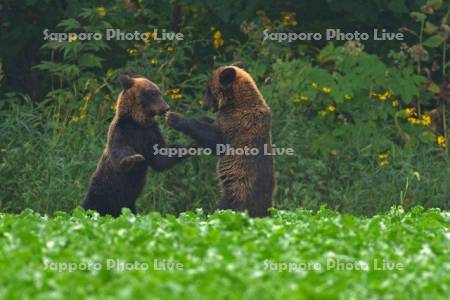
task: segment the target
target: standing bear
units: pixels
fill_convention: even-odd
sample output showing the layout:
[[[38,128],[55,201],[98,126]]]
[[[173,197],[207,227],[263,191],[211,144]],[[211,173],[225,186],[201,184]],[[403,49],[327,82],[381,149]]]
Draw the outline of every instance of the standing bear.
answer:
[[[153,146],[177,148],[184,147],[179,145],[166,145],[154,116],[165,114],[170,109],[169,105],[163,100],[160,88],[148,79],[140,77],[134,78],[124,75],[119,78],[124,91],[119,94],[116,113],[109,128],[107,141],[105,149],[90,182],[89,188],[82,207],[96,211],[101,215],[111,215],[115,217],[119,216],[122,208],[128,208],[136,214],[135,202],[145,184],[147,167],[149,166],[156,171],[164,171],[179,162],[184,156],[171,157],[154,154]]]
[[[271,110],[263,98],[251,76],[241,68],[231,65],[215,70],[207,85],[206,95],[203,107],[218,113],[216,119],[202,118],[197,120],[186,118],[174,113],[168,113],[166,117],[168,125],[175,129],[180,131],[194,139],[200,146],[212,149],[220,156],[217,169],[223,195],[218,207],[220,209],[231,209],[237,211],[248,210],[250,217],[263,217],[269,214],[268,210],[272,205],[272,197],[274,185],[273,164],[273,157],[267,154],[272,152],[271,131]],[[238,155],[231,153],[224,153],[219,149],[221,144],[233,149],[257,149],[259,154]]]

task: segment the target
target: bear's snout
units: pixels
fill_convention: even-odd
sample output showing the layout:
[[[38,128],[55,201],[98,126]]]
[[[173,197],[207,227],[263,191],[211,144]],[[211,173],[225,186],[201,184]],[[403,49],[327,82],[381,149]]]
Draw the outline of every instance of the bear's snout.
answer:
[[[164,114],[170,110],[170,106],[165,102],[164,101],[160,108],[158,114],[162,115],[163,114]]]

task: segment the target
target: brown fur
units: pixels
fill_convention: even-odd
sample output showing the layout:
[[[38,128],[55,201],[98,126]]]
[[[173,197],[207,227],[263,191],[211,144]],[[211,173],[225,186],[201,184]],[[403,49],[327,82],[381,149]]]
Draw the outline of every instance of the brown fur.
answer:
[[[212,147],[218,143],[228,144],[234,148],[242,148],[246,147],[259,149],[259,156],[222,155],[219,160],[217,170],[223,193],[223,197],[219,205],[221,209],[248,210],[251,216],[264,216],[268,215],[267,209],[272,206],[272,197],[274,181],[273,172],[273,161],[272,156],[264,155],[264,145],[268,145],[266,150],[271,151],[271,111],[250,75],[241,68],[234,66],[218,68],[213,74],[208,83],[206,100],[203,106],[219,113],[212,124],[187,119],[172,113],[167,116],[169,125],[191,136],[202,146]]]
[[[167,104],[161,103],[157,103],[146,106],[140,100],[143,96],[142,94],[146,91],[151,91],[160,94],[162,93],[157,85],[145,78],[139,77],[137,78],[133,78],[134,83],[132,87],[121,92],[118,99],[116,118],[121,119],[129,117],[134,120],[142,126],[147,127],[153,123],[154,123],[154,116],[163,113],[166,108],[169,108]]]
[[[95,172],[92,177],[86,197],[82,208],[95,210],[102,215],[110,214],[117,217],[125,206],[136,213],[135,202],[145,184],[147,167],[151,167],[158,172],[171,167],[184,157],[168,157],[154,154],[153,145],[158,144],[159,147],[184,147],[179,145],[166,146],[158,125],[153,118],[167,111],[169,107],[162,98],[161,91],[157,85],[145,78],[132,78],[125,76],[120,79],[124,89],[119,96],[116,114],[109,128],[106,146]]]

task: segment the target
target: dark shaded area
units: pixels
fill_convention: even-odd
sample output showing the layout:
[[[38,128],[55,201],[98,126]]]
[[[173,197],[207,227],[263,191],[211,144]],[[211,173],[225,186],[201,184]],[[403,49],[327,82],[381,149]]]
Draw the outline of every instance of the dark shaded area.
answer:
[[[177,31],[190,27],[195,38],[202,39],[208,30],[203,24],[215,24],[226,37],[242,41],[246,37],[239,31],[243,21],[254,21],[257,17],[257,11],[263,11],[270,18],[277,18],[285,12],[294,13],[299,23],[297,31],[310,32],[323,32],[328,28],[339,28],[346,32],[371,32],[375,28],[384,28],[395,32],[401,27],[411,26],[409,12],[418,9],[425,1],[387,0],[354,1],[350,0],[286,1],[269,1],[265,0],[247,1],[234,1],[230,4],[219,1],[176,1],[168,3],[157,1],[135,1],[123,0],[110,3],[103,1],[61,1],[51,0],[37,1],[33,0],[25,1],[4,0],[0,6],[0,59],[3,64],[4,78],[0,88],[1,92],[14,91],[29,94],[33,100],[41,100],[51,85],[48,78],[31,68],[44,59],[48,59],[48,53],[39,50],[44,43],[43,29],[58,32],[57,24],[63,19],[74,17],[81,12],[83,7],[109,6],[113,5],[124,12],[115,11],[115,13],[129,14],[130,18],[127,24],[111,24],[115,26],[135,27],[143,25],[155,25]],[[384,56],[390,49],[399,47],[399,42],[386,42],[381,45],[370,40],[365,45],[367,50]],[[190,65],[209,64],[204,58],[211,55],[206,49],[196,49]],[[120,56],[115,45],[111,45],[109,62],[117,66],[123,64],[126,58]],[[151,12],[146,15],[139,15],[132,11],[138,7],[147,7]],[[322,47],[327,41],[313,42],[314,47]]]

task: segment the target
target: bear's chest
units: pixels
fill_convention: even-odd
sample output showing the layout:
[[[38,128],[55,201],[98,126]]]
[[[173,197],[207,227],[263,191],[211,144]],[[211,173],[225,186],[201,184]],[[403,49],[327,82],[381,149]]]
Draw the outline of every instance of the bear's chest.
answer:
[[[246,111],[235,111],[225,114],[219,115],[217,119],[217,126],[221,131],[223,135],[225,142],[232,143],[237,140],[241,141],[243,137],[250,135],[257,129],[261,121],[259,120],[257,115],[252,112]]]
[[[160,143],[160,133],[159,128],[152,127],[150,128],[139,128],[132,130],[128,131],[128,139],[135,150],[145,156],[150,153],[152,149],[154,144]]]

